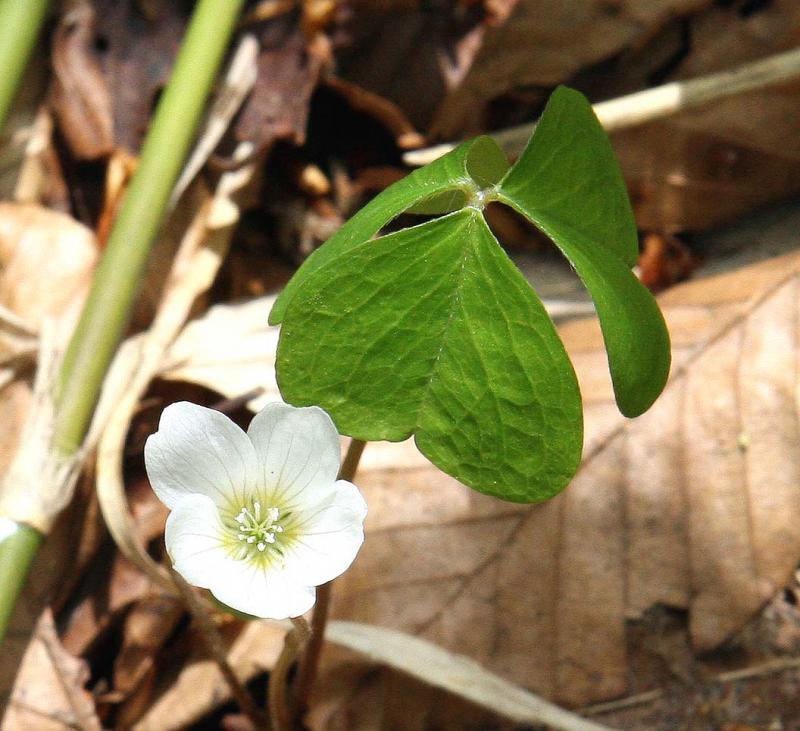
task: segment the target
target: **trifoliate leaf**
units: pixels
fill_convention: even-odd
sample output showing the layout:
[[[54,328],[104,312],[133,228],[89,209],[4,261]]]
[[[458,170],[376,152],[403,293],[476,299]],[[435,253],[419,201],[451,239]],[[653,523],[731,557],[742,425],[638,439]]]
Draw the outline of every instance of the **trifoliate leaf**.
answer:
[[[442,469],[477,490],[509,500],[527,502],[541,501],[561,490],[578,468],[582,442],[582,419],[580,397],[574,372],[552,323],[535,293],[498,245],[479,210],[468,209],[349,248],[347,255],[315,269],[288,303],[277,358],[277,379],[285,400],[297,405],[318,404],[330,413],[342,433],[369,440],[400,440],[414,434],[421,452]]]

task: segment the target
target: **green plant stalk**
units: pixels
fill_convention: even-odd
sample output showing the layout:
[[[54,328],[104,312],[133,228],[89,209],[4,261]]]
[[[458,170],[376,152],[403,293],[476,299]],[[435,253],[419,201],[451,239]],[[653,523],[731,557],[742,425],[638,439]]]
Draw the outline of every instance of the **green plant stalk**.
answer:
[[[0,541],[0,576],[3,582],[0,594],[0,627],[4,636],[14,608],[16,598],[21,593],[31,563],[43,541],[43,535],[35,529],[21,523],[5,519],[3,523],[3,537]],[[12,596],[15,601],[6,601],[6,596]]]
[[[197,4],[168,85],[161,98],[142,150],[138,167],[117,216],[85,306],[64,358],[59,375],[54,441],[56,449],[66,456],[74,454],[84,439],[108,367],[126,327],[149,252],[165,216],[171,191],[183,165],[233,31],[244,0],[200,0]],[[27,531],[16,531],[0,544],[0,643],[5,635],[7,622],[40,542],[32,540]]]
[[[20,82],[37,39],[48,9],[49,0],[0,0],[0,130],[2,130],[10,110]]]

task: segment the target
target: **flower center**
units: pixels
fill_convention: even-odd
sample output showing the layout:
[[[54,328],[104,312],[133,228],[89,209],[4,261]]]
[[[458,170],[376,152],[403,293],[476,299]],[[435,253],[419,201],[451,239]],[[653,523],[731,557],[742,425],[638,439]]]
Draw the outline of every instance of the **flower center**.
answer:
[[[276,544],[276,535],[284,532],[284,527],[279,523],[280,517],[280,510],[276,507],[268,507],[264,509],[259,501],[254,501],[251,508],[243,506],[235,517],[237,531],[236,539],[247,546],[252,546],[259,552],[263,552],[272,544]]]

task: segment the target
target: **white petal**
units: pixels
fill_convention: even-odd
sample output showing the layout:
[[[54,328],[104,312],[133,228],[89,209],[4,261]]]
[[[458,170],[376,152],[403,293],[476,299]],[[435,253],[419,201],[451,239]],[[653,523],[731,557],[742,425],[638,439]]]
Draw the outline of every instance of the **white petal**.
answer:
[[[314,494],[317,487],[327,487],[334,482],[339,469],[341,455],[338,431],[325,411],[317,407],[296,408],[282,403],[270,403],[254,417],[248,430],[248,435],[252,441],[262,468],[265,488],[276,504],[288,504],[300,499],[303,503],[316,501]]]
[[[199,494],[188,494],[179,499],[167,519],[165,531],[165,543],[175,569],[190,583],[198,587],[209,588],[215,574],[215,567],[220,568],[227,558],[227,554],[222,542],[223,528],[216,505],[208,496]]]
[[[145,463],[152,486],[160,500],[172,509],[185,494],[198,493],[210,496],[218,506],[224,507],[255,482],[258,472],[258,462],[251,442],[240,428],[224,415],[217,411],[186,402],[179,402],[168,406],[162,414],[157,432],[149,437],[145,446]]]
[[[295,577],[280,569],[265,570],[248,561],[238,561],[231,559],[224,573],[218,574],[209,588],[218,600],[239,611],[259,617],[278,620],[301,616],[311,608],[315,601],[316,593],[313,587],[303,586],[295,581]]]
[[[329,499],[313,508],[305,509],[302,514],[303,522],[298,528],[300,535],[287,554],[284,569],[296,581],[316,586],[331,580],[343,573],[351,564],[364,540],[363,524],[367,509],[366,503],[357,488],[349,482],[337,481]]]
[[[279,620],[302,615],[313,606],[315,599],[315,588],[299,584],[294,576],[281,569],[265,570],[250,561],[233,558],[220,541],[223,529],[216,506],[208,496],[196,494],[186,496],[178,502],[168,518],[165,534],[166,544],[175,569],[192,585],[209,589],[216,598],[233,609],[256,616]]]

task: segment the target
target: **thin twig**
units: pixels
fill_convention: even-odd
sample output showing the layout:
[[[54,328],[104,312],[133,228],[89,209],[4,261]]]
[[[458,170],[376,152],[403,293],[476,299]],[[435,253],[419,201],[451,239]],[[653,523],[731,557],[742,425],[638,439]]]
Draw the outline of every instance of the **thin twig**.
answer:
[[[593,109],[607,132],[638,125],[747,91],[787,81],[800,76],[800,48],[789,51],[719,73],[684,81],[678,81],[596,104]],[[525,124],[491,134],[506,152],[514,158],[523,150],[534,128],[535,124]],[[456,145],[448,143],[406,153],[403,161],[410,166],[425,165],[452,150]]]
[[[298,656],[307,644],[311,635],[311,630],[304,618],[292,618],[293,627],[286,634],[282,650],[270,674],[268,690],[268,704],[272,731],[290,731],[293,727],[292,706],[287,693],[288,685],[287,681],[289,672]]]
[[[316,678],[329,612],[333,582],[328,582],[317,588],[317,596],[311,619],[311,634],[302,657],[300,658],[294,693],[294,719],[297,724],[307,708],[309,696]],[[349,445],[338,476],[339,479],[350,481],[354,479],[366,442],[353,438]]]
[[[793,669],[800,669],[800,658],[794,657],[776,658],[757,665],[723,673],[716,675],[709,684],[721,684],[740,681]],[[614,700],[585,707],[577,710],[581,715],[588,716],[601,715],[642,705],[658,700],[665,695],[665,691],[661,689],[656,689]]]
[[[218,630],[210,616],[192,588],[177,572],[171,571],[172,577],[181,596],[197,625],[212,657],[218,666],[234,697],[241,710],[253,724],[256,729],[264,728],[266,724],[266,719],[263,713],[256,705],[251,695],[236,675],[228,661],[226,649]]]

